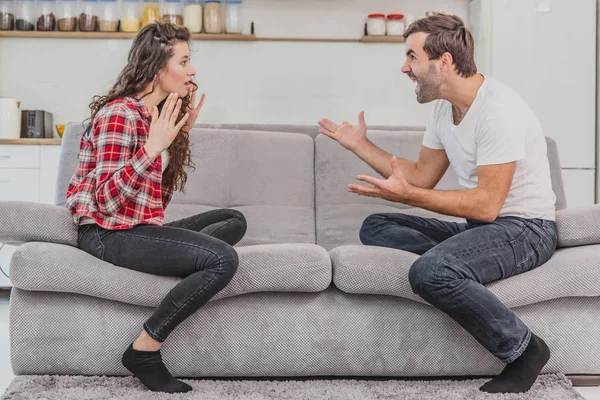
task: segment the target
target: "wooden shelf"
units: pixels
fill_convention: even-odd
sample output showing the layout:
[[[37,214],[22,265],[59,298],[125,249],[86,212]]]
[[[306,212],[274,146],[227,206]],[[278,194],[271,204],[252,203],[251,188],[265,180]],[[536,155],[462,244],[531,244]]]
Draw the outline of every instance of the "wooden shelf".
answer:
[[[75,39],[134,39],[137,33],[115,32],[73,32],[51,31],[0,31],[0,37],[25,38],[52,38]],[[256,40],[255,35],[227,34],[192,34],[192,40],[212,40],[235,41],[252,41]]]
[[[376,36],[373,35],[369,36],[363,36],[360,40],[361,42],[370,43],[404,43],[404,40],[405,41],[403,36]]]
[[[230,34],[203,34],[192,34],[192,40],[234,41],[259,41],[282,42],[309,42],[352,43],[360,42],[367,43],[403,43],[405,39],[401,36],[365,36],[361,38],[258,38],[254,35]],[[36,38],[40,39],[49,38],[74,39],[134,39],[137,33],[113,32],[85,32],[37,31],[0,31],[0,38]]]
[[[57,138],[50,138],[46,139],[46,138],[41,139],[33,138],[23,138],[21,139],[0,139],[0,144],[6,144],[29,145],[61,145],[63,139]]]

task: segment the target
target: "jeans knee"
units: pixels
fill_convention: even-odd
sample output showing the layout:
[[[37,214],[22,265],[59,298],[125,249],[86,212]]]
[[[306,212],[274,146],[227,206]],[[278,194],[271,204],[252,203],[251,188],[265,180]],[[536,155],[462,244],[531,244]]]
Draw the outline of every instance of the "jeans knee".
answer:
[[[236,234],[235,243],[239,242],[244,236],[247,230],[247,221],[244,215],[239,210],[228,209],[229,218],[232,219],[235,225],[235,230]]]
[[[376,236],[376,231],[377,227],[381,225],[384,220],[382,214],[372,214],[366,218],[363,222],[359,232],[359,237],[362,244],[367,245],[373,245],[377,243]]]
[[[425,256],[421,256],[410,266],[408,277],[411,288],[414,293],[420,295],[421,297],[434,291],[442,282],[440,275],[440,260],[434,260],[430,257]]]

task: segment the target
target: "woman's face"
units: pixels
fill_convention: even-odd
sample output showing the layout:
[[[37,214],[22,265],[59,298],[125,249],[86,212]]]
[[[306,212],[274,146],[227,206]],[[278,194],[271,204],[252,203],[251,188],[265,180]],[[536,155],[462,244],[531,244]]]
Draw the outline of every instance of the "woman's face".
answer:
[[[177,42],[173,47],[173,55],[168,62],[165,71],[159,74],[158,81],[158,88],[167,96],[171,93],[177,92],[180,98],[187,96],[196,87],[192,84],[196,71],[191,64],[189,47],[187,42]]]

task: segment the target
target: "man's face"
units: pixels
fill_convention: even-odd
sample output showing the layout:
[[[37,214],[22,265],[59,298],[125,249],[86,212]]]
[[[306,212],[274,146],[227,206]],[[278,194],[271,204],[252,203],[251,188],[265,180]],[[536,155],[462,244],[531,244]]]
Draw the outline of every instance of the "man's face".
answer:
[[[437,60],[430,60],[427,54],[424,50],[425,39],[427,34],[419,32],[410,35],[406,40],[405,46],[406,50],[406,61],[402,68],[402,72],[408,75],[411,80],[416,84],[415,92],[417,96],[417,101],[422,104],[427,103],[440,98],[441,88],[440,90],[442,80],[438,68],[438,64]]]

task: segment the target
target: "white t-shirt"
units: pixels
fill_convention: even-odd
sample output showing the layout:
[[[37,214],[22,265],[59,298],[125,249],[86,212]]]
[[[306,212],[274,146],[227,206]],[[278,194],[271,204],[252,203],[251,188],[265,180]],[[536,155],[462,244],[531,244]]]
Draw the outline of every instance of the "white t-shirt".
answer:
[[[516,167],[511,187],[499,216],[515,216],[525,218],[555,219],[555,195],[552,189],[546,143],[540,122],[532,111],[520,96],[507,86],[488,76],[484,76],[484,81],[477,94],[475,100],[459,125],[454,125],[451,103],[445,100],[439,100],[432,111],[422,145],[432,149],[445,149],[452,168],[458,176],[460,185],[466,189],[476,188],[478,184],[477,167],[482,165],[501,164],[516,161]]]

